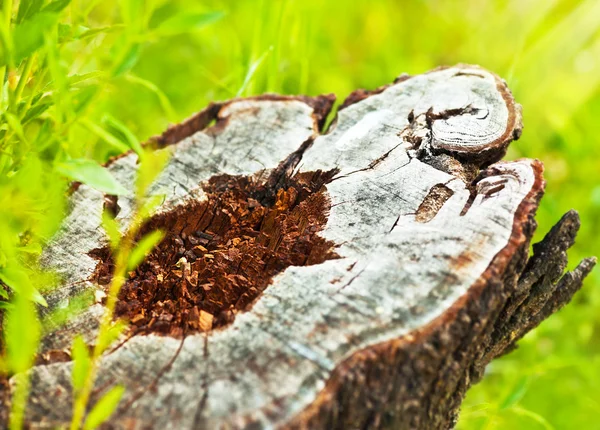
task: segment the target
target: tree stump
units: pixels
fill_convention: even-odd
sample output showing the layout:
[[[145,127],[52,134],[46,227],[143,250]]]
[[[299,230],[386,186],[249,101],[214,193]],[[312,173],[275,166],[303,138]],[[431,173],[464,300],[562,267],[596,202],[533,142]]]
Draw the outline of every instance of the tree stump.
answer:
[[[121,293],[117,314],[132,321],[130,330],[121,342],[103,357],[93,398],[97,399],[114,384],[124,384],[127,393],[108,423],[110,428],[260,429],[452,428],[466,389],[480,379],[488,362],[514,348],[517,340],[570,300],[596,262],[586,258],[574,271],[562,274],[580,222],[575,211],[568,212],[529,255],[529,245],[536,226],[534,215],[543,192],[542,163],[536,160],[501,161],[509,143],[521,135],[521,113],[504,81],[479,67],[460,65],[411,77],[402,75],[394,83],[372,91],[355,91],[341,106],[331,127],[323,128],[335,96],[295,97],[268,95],[216,103],[151,142],[172,151],[172,157],[151,192],[166,196],[146,228],[164,228],[168,237],[133,274]],[[129,198],[114,199],[81,184],[72,195],[70,212],[58,236],[45,250],[44,262],[62,276],[62,284],[47,297],[51,309],[62,306],[89,289],[101,297],[110,276],[110,261],[100,213],[108,205],[125,224],[132,211]],[[72,408],[70,361],[67,353],[74,334],[80,332],[92,343],[103,308],[101,300],[63,327],[58,327],[43,340],[45,362],[32,369],[32,393],[26,418],[33,427],[55,427],[69,422]],[[137,167],[134,153],[110,161],[109,168],[124,185],[133,183]]]

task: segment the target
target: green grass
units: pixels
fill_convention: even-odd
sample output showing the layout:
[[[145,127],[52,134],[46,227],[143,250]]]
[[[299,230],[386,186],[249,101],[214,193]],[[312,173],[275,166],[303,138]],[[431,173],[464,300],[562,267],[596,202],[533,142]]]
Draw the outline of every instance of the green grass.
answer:
[[[265,92],[320,94],[334,92],[342,99],[355,88],[373,88],[389,82],[402,71],[416,75],[442,64],[477,63],[503,76],[524,109],[524,136],[511,147],[507,158],[534,157],[544,161],[547,190],[538,213],[538,239],[570,208],[579,210],[583,224],[576,244],[570,253],[571,267],[583,257],[600,254],[597,242],[600,231],[600,32],[600,2],[596,0],[396,1],[392,0],[346,1],[291,0],[169,1],[121,1],[91,2],[80,0],[61,15],[61,21],[108,29],[91,40],[76,41],[54,50],[51,44],[38,57],[49,58],[47,72],[53,76],[54,104],[45,114],[53,119],[51,146],[39,152],[34,147],[46,141],[34,138],[41,128],[25,130],[24,140],[31,142],[45,170],[37,175],[59,178],[52,166],[72,159],[89,158],[101,161],[120,151],[123,139],[112,141],[100,131],[114,132],[110,117],[143,140],[204,107],[209,101]],[[600,411],[600,270],[594,270],[573,302],[521,341],[519,350],[491,364],[484,381],[469,391],[459,425],[461,429],[545,428],[564,429],[600,429],[596,419]],[[171,17],[189,17],[201,12],[225,11],[226,16],[197,32],[192,25],[170,27],[170,31],[148,31]],[[60,212],[60,198],[42,199],[35,185],[20,185],[15,190],[37,204],[36,213]],[[55,228],[56,220],[48,215],[33,218],[27,213],[29,225],[39,225],[36,234],[42,238]],[[75,91],[66,91],[74,74],[85,77]],[[94,96],[81,114],[74,107],[90,93]],[[25,85],[24,97],[34,91]],[[23,160],[33,159],[26,150]]]

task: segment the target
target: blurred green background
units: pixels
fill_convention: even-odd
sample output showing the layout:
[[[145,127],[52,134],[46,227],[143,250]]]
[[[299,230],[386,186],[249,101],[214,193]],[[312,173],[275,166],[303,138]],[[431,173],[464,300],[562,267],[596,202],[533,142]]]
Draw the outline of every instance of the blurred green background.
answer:
[[[69,76],[84,76],[72,98],[74,107],[88,90],[95,96],[83,115],[56,123],[63,140],[58,139],[66,158],[90,157],[100,161],[119,151],[94,124],[106,124],[106,113],[127,126],[142,141],[203,108],[209,101],[265,92],[317,94],[335,92],[340,100],[356,88],[371,89],[387,83],[402,72],[417,74],[439,66],[462,62],[481,65],[505,78],[524,111],[524,137],[512,145],[507,158],[534,157],[544,161],[547,190],[538,213],[538,239],[570,208],[578,209],[583,224],[576,244],[570,253],[571,267],[583,257],[600,254],[596,241],[600,231],[600,0],[467,0],[459,1],[419,0],[320,1],[316,0],[142,1],[76,1],[70,5],[73,29],[78,19],[73,10],[85,10],[85,26],[105,30],[60,47],[58,66]],[[519,350],[491,364],[483,382],[471,389],[464,404],[459,429],[600,429],[600,294],[600,270],[594,270],[573,302],[521,341]],[[209,25],[194,31],[193,15],[200,12],[224,12],[224,16]],[[61,103],[58,90],[54,95],[56,105],[47,112],[55,117]],[[53,48],[46,44],[49,59]],[[169,26],[158,25],[173,18]],[[162,31],[147,31],[157,26]]]

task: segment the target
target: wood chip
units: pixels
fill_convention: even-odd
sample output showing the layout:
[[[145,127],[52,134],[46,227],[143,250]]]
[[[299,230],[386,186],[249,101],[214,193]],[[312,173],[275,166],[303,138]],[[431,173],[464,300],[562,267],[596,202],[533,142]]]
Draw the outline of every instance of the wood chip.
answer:
[[[212,328],[214,316],[211,314],[205,311],[201,310],[200,312],[199,327],[201,331],[210,331]]]

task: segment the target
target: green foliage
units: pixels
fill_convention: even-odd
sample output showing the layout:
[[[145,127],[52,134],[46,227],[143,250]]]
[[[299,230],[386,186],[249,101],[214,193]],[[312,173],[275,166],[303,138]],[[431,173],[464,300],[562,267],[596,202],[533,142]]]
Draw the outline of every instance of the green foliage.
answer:
[[[72,380],[73,388],[76,393],[82,390],[85,384],[85,380],[90,368],[91,363],[90,352],[83,338],[79,335],[74,339],[72,347],[73,368],[72,371]]]
[[[24,270],[20,271],[11,266],[10,269],[4,268],[3,273],[3,280],[10,279],[7,285],[18,286],[11,304],[4,315],[3,328],[5,334],[4,339],[6,350],[8,369],[11,373],[19,374],[16,380],[17,385],[13,395],[11,408],[10,427],[17,429],[22,428],[29,387],[29,380],[24,372],[33,365],[40,337],[40,326],[33,300],[34,288]]]
[[[127,189],[122,185],[118,183],[114,177],[110,174],[108,170],[92,160],[86,159],[72,159],[61,162],[56,165],[56,170],[67,178],[84,183],[110,195],[124,195],[128,193]]]
[[[75,339],[73,353],[78,352],[73,373],[73,384],[76,389],[71,426],[72,430],[80,428],[93,388],[101,356],[108,348],[123,332],[127,325],[122,321],[114,321],[114,312],[119,292],[128,273],[139,265],[146,256],[163,238],[163,232],[154,231],[136,240],[140,234],[140,228],[151,214],[146,199],[147,190],[160,173],[167,160],[169,151],[140,151],[140,161],[135,198],[135,209],[122,237],[119,232],[121,228],[107,212],[103,213],[102,221],[113,251],[114,271],[108,293],[105,309],[91,356],[84,352],[80,338]],[[94,428],[106,419],[113,411],[123,393],[122,387],[116,387],[98,402],[85,421],[84,428]]]
[[[45,314],[42,320],[43,335],[63,325],[71,318],[87,308],[95,301],[94,291],[88,290],[70,298],[68,305],[63,307],[58,307]]]
[[[168,161],[170,154],[167,150],[159,150],[157,151],[149,151],[142,156],[143,163],[138,172],[136,183],[136,196],[139,198],[147,194],[148,189],[157,176],[162,170]]]
[[[49,33],[56,24],[58,19],[58,14],[54,13],[41,12],[35,14],[28,19],[15,26],[12,36],[13,46],[12,56],[7,52],[0,66],[4,66],[9,63],[18,64],[24,59],[32,54],[44,44],[44,36]]]
[[[21,1],[19,5],[18,10],[17,16],[15,20],[16,24],[19,24],[35,15],[39,12],[43,5],[43,0],[28,0],[24,1]]]
[[[117,340],[127,327],[127,324],[123,321],[116,321],[107,326],[106,330],[99,334],[98,339],[98,345],[97,349],[102,352],[108,349],[108,348],[113,342]]]
[[[153,231],[142,238],[136,245],[132,251],[128,263],[127,270],[130,271],[134,270],[146,257],[150,252],[156,246],[161,242],[164,237],[164,233],[161,231]]]
[[[84,426],[84,430],[91,430],[96,428],[106,421],[115,410],[125,391],[123,386],[118,385],[111,388],[95,405],[90,413],[89,413]]]
[[[3,314],[1,372],[15,377],[10,426],[17,429],[22,427],[29,386],[27,370],[34,362],[41,335],[48,328],[64,323],[70,315],[91,303],[87,294],[74,298],[67,308],[54,310],[40,321],[37,306],[47,306],[42,294],[55,284],[54,276],[40,269],[39,260],[44,245],[56,232],[64,215],[70,180],[80,182],[106,193],[118,195],[135,194],[117,182],[101,164],[110,157],[132,149],[141,157],[145,156],[138,139],[120,117],[106,112],[106,103],[124,83],[145,88],[157,97],[163,110],[175,115],[167,97],[154,83],[128,72],[135,67],[145,48],[160,40],[201,28],[220,18],[221,13],[197,11],[150,22],[161,2],[119,1],[120,16],[111,13],[105,16],[97,1],[73,2],[69,0],[6,0],[1,3],[0,20],[0,172],[0,308]],[[74,365],[73,383],[82,400],[80,410],[85,412],[97,359],[123,331],[125,324],[106,321],[91,355],[80,337],[73,345]],[[90,413],[85,426],[93,429],[110,415],[122,394],[122,388],[110,391]],[[131,243],[136,230],[157,201],[147,202],[139,197],[140,214],[125,241]],[[154,164],[152,173],[144,173],[144,192],[159,172],[167,154],[148,157]],[[104,223],[115,249],[124,244],[115,221],[105,216]],[[159,237],[156,233],[143,240],[133,254],[134,261],[140,261]],[[126,244],[122,265],[123,271],[127,266],[131,246]],[[113,288],[113,305],[119,288]],[[122,273],[115,285],[121,283],[126,274]],[[83,422],[80,415],[76,428]]]
[[[119,243],[121,239],[121,235],[118,224],[113,217],[109,212],[105,210],[102,214],[102,226],[109,240],[109,243],[112,251],[115,252],[118,248]]]
[[[170,17],[161,22],[153,31],[154,35],[159,36],[170,36],[187,33],[190,31],[200,29],[220,19],[225,15],[221,12],[215,12],[207,13],[185,10]]]
[[[40,325],[36,317],[36,312],[33,303],[22,294],[16,294],[12,306],[5,315],[4,328],[8,334],[5,338],[7,352],[8,364],[12,372],[17,373],[25,371],[30,367],[34,360],[40,333]],[[25,283],[21,285],[23,287]]]

